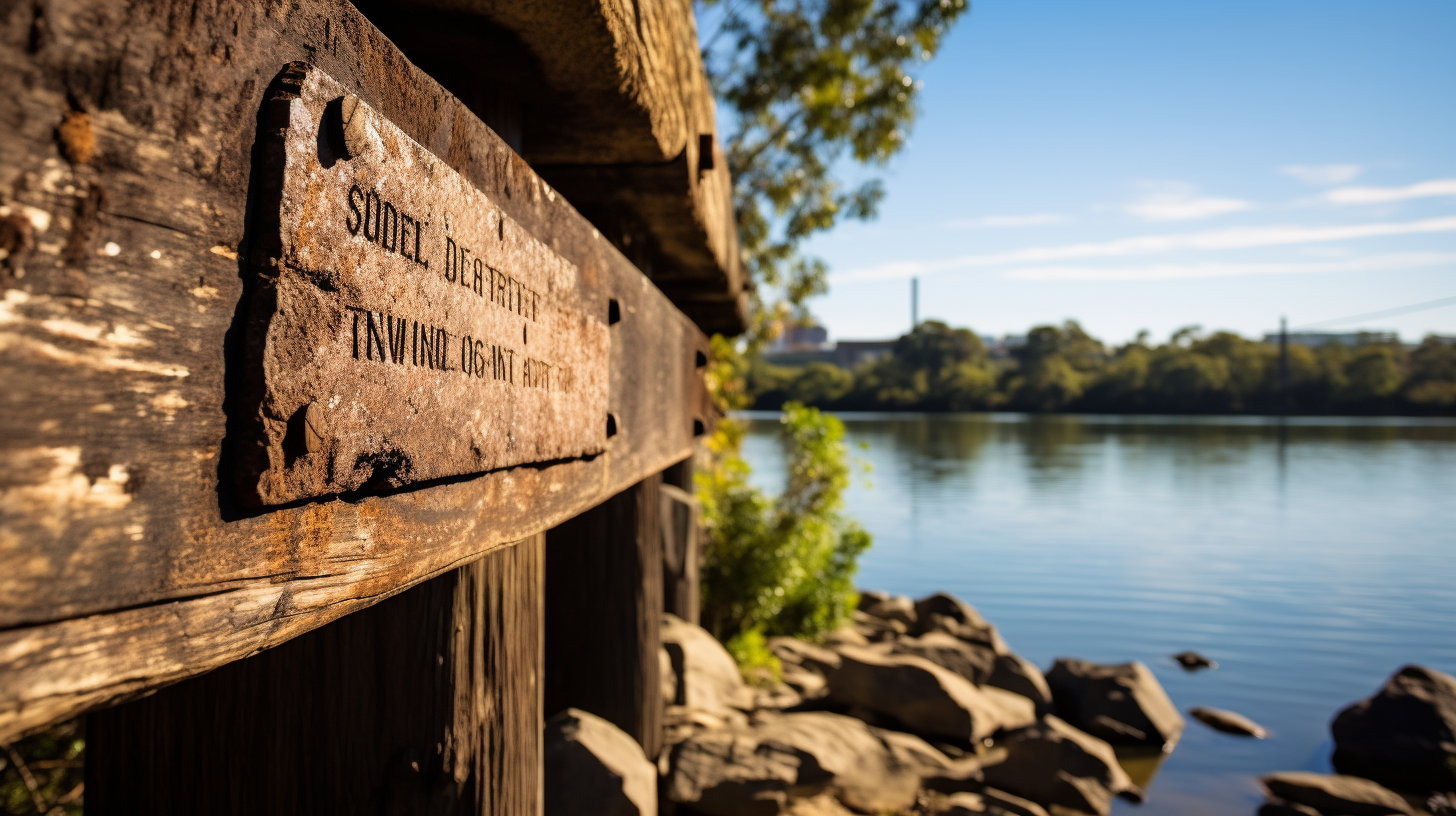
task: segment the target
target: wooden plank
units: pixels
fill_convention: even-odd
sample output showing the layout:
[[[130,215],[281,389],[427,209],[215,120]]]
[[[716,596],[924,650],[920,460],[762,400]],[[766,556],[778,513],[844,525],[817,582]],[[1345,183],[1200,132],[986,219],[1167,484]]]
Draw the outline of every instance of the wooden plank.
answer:
[[[546,563],[546,639],[545,710],[548,717],[569,707],[580,708],[611,721],[639,742],[649,758],[655,758],[661,747],[663,707],[660,679],[660,623],[663,610],[659,489],[663,481],[659,473],[547,532]]]
[[[87,813],[215,814],[526,814],[539,812],[542,799],[541,710],[543,536],[536,535],[269,651],[168,688],[146,698],[92,714],[87,724]]]
[[[84,710],[247,657],[563,521],[689,454],[697,421],[708,417],[696,355],[707,351],[705,338],[658,290],[470,112],[411,64],[343,0],[205,6],[162,0],[122,7],[102,0],[55,0],[0,12],[0,68],[15,80],[0,101],[0,217],[25,220],[30,230],[0,264],[0,379],[0,565],[0,741]],[[609,411],[617,431],[601,455],[441,479],[390,492],[349,494],[256,514],[236,502],[229,487],[238,457],[242,323],[255,140],[264,94],[286,65],[309,59],[493,199],[515,222],[577,268],[581,290],[610,305]]]

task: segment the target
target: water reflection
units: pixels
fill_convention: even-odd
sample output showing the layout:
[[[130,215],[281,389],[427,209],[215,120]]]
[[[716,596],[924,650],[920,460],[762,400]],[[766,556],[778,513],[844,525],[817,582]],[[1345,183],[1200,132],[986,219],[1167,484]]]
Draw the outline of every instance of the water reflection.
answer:
[[[946,589],[972,602],[1000,627],[1011,646],[1043,667],[1062,656],[1109,662],[1140,660],[1149,665],[1182,710],[1201,704],[1238,711],[1271,729],[1269,740],[1243,740],[1190,723],[1176,751],[1159,763],[1136,759],[1152,780],[1142,814],[1252,813],[1259,800],[1256,776],[1280,768],[1328,770],[1328,721],[1341,706],[1373,692],[1398,665],[1415,661],[1456,673],[1456,639],[1449,635],[1456,610],[1456,426],[1452,420],[1312,419],[876,414],[844,415],[851,443],[867,442],[873,487],[859,484],[848,493],[849,510],[877,540],[861,564],[861,584],[917,596]],[[781,485],[783,460],[775,421],[755,422],[745,447],[759,483],[772,490]],[[1185,674],[1167,656],[1191,648],[1219,661],[1217,671]]]

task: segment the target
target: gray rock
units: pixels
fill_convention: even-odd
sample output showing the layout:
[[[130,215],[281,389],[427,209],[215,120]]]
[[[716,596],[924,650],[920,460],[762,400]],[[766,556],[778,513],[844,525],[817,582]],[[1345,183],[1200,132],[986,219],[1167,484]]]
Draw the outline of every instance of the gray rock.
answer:
[[[901,595],[892,595],[867,605],[861,603],[858,610],[874,617],[886,620],[900,622],[908,628],[914,626],[917,618],[915,604],[909,597]]]
[[[826,676],[839,666],[840,658],[833,649],[790,637],[772,637],[767,640],[769,650],[780,660],[784,667],[795,666]]]
[[[1216,669],[1218,664],[1212,660],[1192,651],[1186,651],[1171,656],[1178,663],[1186,670],[1191,672],[1203,669]]]
[[[1043,673],[1033,663],[1014,653],[997,654],[992,673],[984,684],[1007,690],[1032,700],[1036,705],[1038,711],[1044,713],[1049,710],[1053,702],[1052,693]]]
[[[934,593],[915,602],[917,622],[913,633],[922,634],[932,631],[943,631],[972,643],[981,643],[992,647],[998,655],[1010,652],[994,626],[985,620],[974,607],[947,593]]]
[[[791,797],[808,798],[828,791],[847,806],[865,812],[905,809],[913,805],[922,776],[952,765],[951,760],[924,742],[906,734],[889,734],[850,717],[824,712],[807,712],[781,715],[754,727],[736,727],[700,732],[676,748],[667,787],[669,798],[707,816],[770,816],[787,807]]]
[[[1055,716],[1047,716],[1037,725],[1007,734],[998,744],[1007,751],[1005,761],[982,768],[987,785],[1046,806],[1054,805],[1104,816],[1109,813],[1113,796],[1120,794],[1140,794],[1118,763],[1110,745],[1069,725]]]
[[[968,642],[942,631],[932,631],[918,637],[905,637],[896,639],[890,653],[921,657],[961,676],[976,685],[982,685],[990,679],[996,667],[997,655],[992,648],[984,644]]]
[[[1321,816],[1320,812],[1305,805],[1278,800],[1263,803],[1257,812],[1257,816]]]
[[[544,813],[548,816],[655,816],[657,812],[657,770],[633,738],[606,720],[579,709],[568,709],[547,720],[544,731]]]
[[[1308,772],[1281,772],[1262,777],[1261,781],[1271,797],[1289,803],[1306,806],[1328,816],[1406,816],[1413,811],[1404,798],[1373,781],[1353,776],[1330,775]]]
[[[1372,779],[1394,788],[1418,791],[1456,791],[1456,678],[1439,671],[1409,664],[1390,677],[1378,693],[1341,711],[1330,726],[1336,746],[1334,765],[1338,771]]]
[[[878,617],[856,609],[851,615],[851,627],[871,642],[878,642],[890,640],[908,632],[908,625],[898,620],[891,620]]]
[[[673,666],[673,661],[666,648],[659,647],[660,688],[664,706],[676,704],[678,685],[678,678]]]
[[[669,614],[663,616],[661,639],[678,681],[673,703],[713,714],[719,717],[731,717],[730,709],[747,709],[753,706],[752,692],[746,687],[736,662],[723,646],[703,628]]]
[[[889,593],[878,590],[859,590],[859,596],[856,608],[861,611],[866,611],[877,604],[886,601],[891,597]]]
[[[1033,720],[1035,715],[1030,701],[1008,693],[995,694],[976,687],[963,677],[919,657],[881,654],[864,648],[842,647],[839,651],[842,666],[829,677],[830,698],[845,705],[861,707],[891,717],[916,734],[974,743],[1001,729]]]
[[[1187,724],[1150,670],[1140,662],[1115,665],[1104,665],[1073,659],[1058,659],[1046,677],[1058,714],[1071,724],[1112,744],[1161,746],[1164,751],[1171,751]]]
[[[938,816],[973,816],[977,814],[983,814],[987,812],[985,801],[980,794],[969,792],[958,792],[950,795],[939,802],[934,812]]]
[[[1216,730],[1226,733],[1262,739],[1266,737],[1266,730],[1248,718],[1235,712],[1221,709],[1199,706],[1189,710],[1189,715]]]
[[[1039,805],[1034,802],[994,788],[985,788],[981,794],[989,812],[995,814],[1008,814],[1012,816],[1048,816],[1047,811]]]

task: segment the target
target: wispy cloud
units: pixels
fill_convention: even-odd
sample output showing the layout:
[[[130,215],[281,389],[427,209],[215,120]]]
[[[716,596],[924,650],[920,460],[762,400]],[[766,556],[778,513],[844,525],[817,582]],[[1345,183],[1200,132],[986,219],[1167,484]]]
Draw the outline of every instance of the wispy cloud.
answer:
[[[1063,223],[1068,220],[1065,216],[1049,213],[989,216],[977,218],[956,219],[943,222],[943,226],[956,229],[986,229],[1024,227]]]
[[[1147,221],[1168,221],[1201,219],[1254,208],[1254,203],[1240,199],[1224,197],[1201,196],[1193,185],[1179,182],[1149,182],[1142,185],[1144,192],[1138,199],[1124,208],[1126,212]]]
[[[1039,281],[1150,281],[1266,275],[1385,271],[1448,265],[1456,266],[1456,253],[1419,252],[1367,256],[1336,261],[1296,263],[1222,263],[1160,264],[1131,267],[1123,266],[1101,267],[1045,266],[1014,269],[1003,276],[1009,279]]]
[[[957,270],[1099,258],[1138,256],[1180,251],[1231,250],[1284,245],[1315,244],[1376,237],[1456,231],[1456,216],[1403,222],[1381,222],[1332,226],[1286,226],[1246,227],[1188,233],[1139,236],[1107,241],[1045,247],[1033,247],[993,254],[969,255],[930,261],[902,261],[845,271],[834,276],[839,280],[891,279]]]
[[[1365,168],[1358,164],[1327,164],[1323,165],[1287,165],[1279,168],[1279,172],[1309,185],[1327,186],[1349,182],[1361,174]]]
[[[1386,203],[1418,198],[1456,195],[1456,178],[1449,178],[1426,181],[1400,187],[1345,187],[1328,191],[1324,196],[1327,201],[1338,204],[1361,204]]]

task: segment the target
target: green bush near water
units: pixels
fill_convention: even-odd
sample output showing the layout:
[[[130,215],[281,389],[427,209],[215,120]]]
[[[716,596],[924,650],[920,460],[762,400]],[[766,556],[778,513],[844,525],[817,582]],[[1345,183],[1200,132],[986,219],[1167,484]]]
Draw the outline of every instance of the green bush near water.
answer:
[[[784,406],[781,431],[787,454],[787,482],[783,494],[771,498],[748,482],[749,467],[738,454],[744,428],[740,421],[726,418],[708,444],[715,464],[696,475],[709,540],[700,572],[702,584],[702,624],[732,651],[747,674],[763,670],[776,675],[778,665],[766,648],[765,636],[782,635],[813,638],[846,622],[858,599],[852,582],[858,556],[871,545],[870,535],[840,513],[851,470],[842,421],[810,407],[792,403]]]

